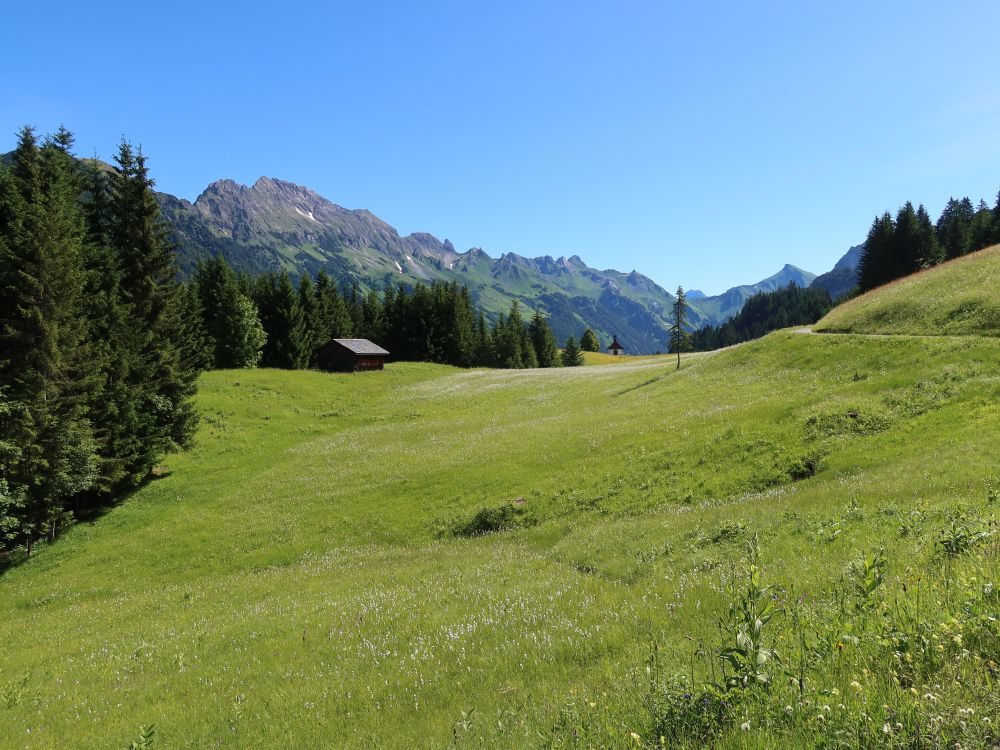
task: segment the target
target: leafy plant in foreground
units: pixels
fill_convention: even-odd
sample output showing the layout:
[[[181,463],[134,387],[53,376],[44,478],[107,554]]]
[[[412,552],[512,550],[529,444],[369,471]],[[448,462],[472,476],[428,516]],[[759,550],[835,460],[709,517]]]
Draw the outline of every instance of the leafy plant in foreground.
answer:
[[[885,550],[881,548],[875,552],[864,557],[853,566],[853,575],[851,581],[851,587],[857,599],[855,606],[859,611],[871,609],[874,605],[874,598],[876,593],[883,585],[885,578],[885,573],[888,565]]]
[[[138,739],[126,746],[125,750],[150,750],[154,747],[156,740],[156,726],[154,725],[145,726],[141,727]]]
[[[731,592],[732,598],[729,609],[729,629],[734,632],[735,644],[725,648],[718,654],[724,669],[724,685],[728,689],[771,685],[773,668],[780,668],[781,660],[777,652],[765,645],[764,628],[781,611],[771,594],[773,587],[762,585],[759,561],[759,545],[756,535],[748,544],[749,555],[745,581],[740,591],[734,583]]]
[[[984,543],[992,536],[992,532],[982,526],[981,522],[963,511],[952,516],[948,525],[941,530],[941,537],[938,542],[942,547],[946,556],[952,558],[957,557]]]

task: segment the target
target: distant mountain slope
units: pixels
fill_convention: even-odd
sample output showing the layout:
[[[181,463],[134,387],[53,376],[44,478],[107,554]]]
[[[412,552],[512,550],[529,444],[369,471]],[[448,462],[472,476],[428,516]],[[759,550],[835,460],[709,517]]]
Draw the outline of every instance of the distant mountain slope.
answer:
[[[815,326],[815,330],[829,332],[879,334],[954,335],[1000,336],[1000,244],[959,258],[884,285],[835,308]]]
[[[580,258],[528,258],[509,252],[494,260],[478,247],[459,254],[450,242],[422,233],[404,236],[369,211],[344,209],[309,189],[284,181],[262,177],[250,188],[225,179],[211,184],[193,203],[161,193],[163,213],[174,228],[182,272],[191,273],[198,260],[220,252],[235,268],[255,272],[283,268],[294,274],[324,269],[341,282],[380,287],[396,283],[454,281],[469,287],[479,305],[492,314],[506,311],[517,298],[529,311],[538,307],[548,314],[558,339],[580,334],[585,326],[592,326],[607,344],[616,333],[634,353],[664,350],[672,295],[638,272],[602,271],[588,267]],[[705,317],[696,311],[691,318],[698,325]]]
[[[717,296],[697,299],[693,303],[713,325],[723,322],[738,313],[748,299],[758,293],[774,291],[792,284],[799,287],[808,287],[817,276],[787,263],[778,273],[754,284],[734,287]]]
[[[459,253],[451,243],[422,232],[401,236],[395,228],[367,210],[352,210],[336,205],[311,189],[282,180],[262,177],[249,187],[227,179],[211,183],[193,203],[166,193],[158,193],[163,214],[172,227],[182,274],[191,274],[199,260],[221,253],[234,268],[253,273],[284,268],[294,275],[324,269],[340,283],[356,283],[364,288],[440,280],[468,286],[476,301],[490,316],[507,311],[515,298],[524,305],[526,314],[537,308],[547,314],[560,342],[589,326],[595,330],[605,347],[616,334],[631,355],[665,350],[674,296],[642,273],[590,268],[579,256],[527,258],[511,252],[494,259],[478,247]],[[710,297],[696,290],[689,293],[692,328],[721,323],[738,312],[749,296],[788,285],[808,286],[815,276],[790,265],[769,278]],[[110,169],[108,165],[96,161],[97,168]]]
[[[560,341],[590,325],[606,346],[616,334],[631,354],[665,350],[673,295],[641,273],[593,269],[577,256],[527,258],[511,252],[494,259],[477,247],[460,254],[450,242],[422,232],[404,236],[369,211],[344,209],[305,187],[264,176],[249,188],[225,179],[211,184],[193,203],[167,194],[159,194],[164,215],[174,228],[182,272],[191,273],[198,260],[220,252],[237,269],[256,272],[283,268],[294,274],[325,269],[340,282],[379,287],[395,283],[454,281],[468,286],[479,304],[492,315],[507,310],[515,298],[529,310],[540,309],[547,314]],[[721,322],[737,312],[749,296],[793,283],[806,287],[815,276],[788,265],[777,274],[756,284],[737,287],[713,298],[696,293],[691,296],[691,322],[694,327]]]
[[[825,289],[830,293],[831,297],[835,300],[849,292],[857,286],[858,280],[858,270],[864,245],[860,244],[850,248],[844,256],[837,262],[832,270],[817,277],[812,281],[812,286]]]

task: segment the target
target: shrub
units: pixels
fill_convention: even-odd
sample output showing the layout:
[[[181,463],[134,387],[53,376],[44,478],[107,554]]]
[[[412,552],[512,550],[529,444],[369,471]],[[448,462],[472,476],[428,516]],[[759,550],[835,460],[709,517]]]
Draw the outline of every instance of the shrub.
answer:
[[[453,529],[453,535],[461,537],[471,537],[506,531],[533,524],[534,520],[526,511],[524,506],[510,502],[506,502],[498,506],[482,508],[469,519],[456,525]]]

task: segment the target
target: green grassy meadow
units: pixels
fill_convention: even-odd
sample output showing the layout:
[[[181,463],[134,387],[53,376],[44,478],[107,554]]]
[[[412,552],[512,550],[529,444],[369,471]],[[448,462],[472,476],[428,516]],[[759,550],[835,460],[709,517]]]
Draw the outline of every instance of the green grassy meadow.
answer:
[[[166,460],[166,472],[99,519],[81,525],[0,576],[0,748],[127,748],[152,724],[155,748],[729,747],[993,747],[998,647],[995,518],[1000,456],[1000,339],[814,336],[780,332],[748,345],[687,358],[679,372],[670,356],[579,368],[525,371],[465,371],[428,364],[393,364],[381,373],[346,375],[264,370],[204,374],[197,403],[203,417],[195,449]],[[735,642],[740,596],[781,610],[754,639],[780,655],[764,664],[769,676],[718,698],[722,651]],[[757,538],[759,593],[748,595],[748,554]],[[885,564],[857,565],[883,549]]]
[[[1000,335],[1000,246],[993,246],[885,285],[835,308],[814,327],[817,331],[843,333],[938,335]]]

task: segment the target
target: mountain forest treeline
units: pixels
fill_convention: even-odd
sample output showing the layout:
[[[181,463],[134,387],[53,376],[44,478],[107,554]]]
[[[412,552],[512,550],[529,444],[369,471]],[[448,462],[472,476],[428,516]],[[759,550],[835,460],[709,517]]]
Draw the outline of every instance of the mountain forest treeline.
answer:
[[[859,290],[863,292],[947,260],[951,260],[1000,242],[1000,192],[992,210],[982,199],[976,208],[968,197],[949,200],[935,224],[922,204],[915,209],[909,201],[901,207],[894,218],[888,211],[875,218],[868,233],[859,266]]]
[[[265,273],[255,277],[236,273],[220,256],[200,263],[183,293],[196,340],[201,341],[198,360],[204,368],[252,367],[259,366],[292,369],[316,368],[320,350],[334,338],[366,338],[388,349],[395,360],[427,361],[464,367],[536,368],[578,363],[575,355],[564,362],[547,319],[537,311],[526,322],[517,301],[490,325],[473,302],[468,289],[455,283],[418,284],[363,292],[356,286],[341,290],[322,269],[314,278],[306,272],[295,285],[286,271]]]
[[[197,422],[192,402],[198,370],[170,242],[158,208],[144,154],[123,139],[111,170],[86,169],[72,156],[73,135],[64,128],[41,140],[31,127],[21,129],[9,168],[0,168],[0,559],[19,545],[30,555],[38,539],[52,539],[75,517],[91,513],[148,479],[164,452],[189,445]]]
[[[706,351],[729,346],[761,337],[772,331],[796,325],[806,325],[814,323],[824,316],[834,306],[828,290],[820,288],[803,288],[790,284],[784,288],[769,292],[758,293],[748,299],[738,314],[720,326],[708,326],[691,333],[691,348],[697,351]]]

